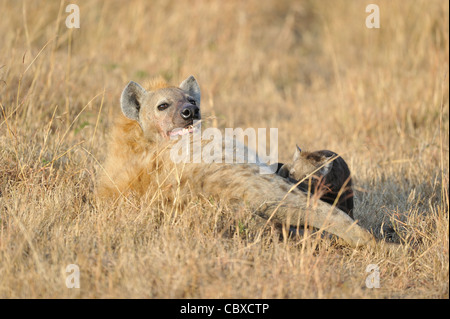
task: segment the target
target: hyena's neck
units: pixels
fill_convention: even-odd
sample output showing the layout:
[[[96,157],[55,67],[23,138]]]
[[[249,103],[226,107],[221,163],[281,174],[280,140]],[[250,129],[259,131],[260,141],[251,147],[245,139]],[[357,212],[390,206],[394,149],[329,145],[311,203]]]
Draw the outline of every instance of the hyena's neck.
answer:
[[[99,195],[105,197],[116,196],[122,194],[124,195],[131,191],[136,191],[143,194],[151,181],[150,176],[156,169],[160,169],[162,165],[155,167],[153,159],[159,155],[159,150],[164,142],[157,139],[157,134],[154,140],[145,137],[139,124],[135,121],[129,119],[121,115],[116,121],[112,129],[108,149],[107,158],[100,174],[101,177],[98,186],[98,191]]]
[[[142,130],[140,126],[136,121],[129,119],[122,115],[117,119],[112,132],[111,141],[110,147],[118,147],[117,151],[121,153],[130,152],[134,155],[138,155],[143,153],[156,146],[157,142],[156,138],[150,139],[145,137]]]

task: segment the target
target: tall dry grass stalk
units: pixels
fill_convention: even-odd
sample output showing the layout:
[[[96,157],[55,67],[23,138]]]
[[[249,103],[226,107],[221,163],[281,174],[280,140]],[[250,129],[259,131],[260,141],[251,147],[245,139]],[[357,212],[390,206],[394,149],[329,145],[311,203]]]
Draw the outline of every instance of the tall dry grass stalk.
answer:
[[[67,29],[65,25],[67,1],[0,1],[0,209],[0,298],[64,297],[241,298],[448,298],[449,288],[449,102],[448,85],[449,55],[449,10],[447,1],[377,1],[381,14],[381,29],[366,29],[366,1],[245,1],[182,1],[80,1],[81,29]],[[260,236],[249,211],[233,211],[223,202],[192,198],[186,211],[164,207],[160,194],[150,194],[143,200],[132,199],[112,205],[100,202],[93,194],[95,175],[105,155],[108,126],[118,113],[120,92],[129,80],[140,82],[158,74],[175,84],[191,73],[200,80],[203,96],[202,115],[216,117],[209,125],[224,127],[278,127],[280,161],[290,160],[296,143],[309,150],[326,148],[340,153],[351,166],[357,191],[355,216],[380,238],[393,228],[405,245],[393,256],[381,248],[354,250],[317,237],[284,239],[269,231]],[[81,289],[66,289],[66,265],[78,264],[81,274]],[[367,265],[378,264],[381,289],[366,289]]]

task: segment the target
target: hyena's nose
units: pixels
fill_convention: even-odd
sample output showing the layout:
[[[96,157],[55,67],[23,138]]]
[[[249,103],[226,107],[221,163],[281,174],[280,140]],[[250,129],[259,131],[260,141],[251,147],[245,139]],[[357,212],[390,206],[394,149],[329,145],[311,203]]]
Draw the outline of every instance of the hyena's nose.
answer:
[[[181,117],[186,120],[195,119],[200,119],[200,112],[198,107],[193,105],[191,105],[184,107],[181,111]]]

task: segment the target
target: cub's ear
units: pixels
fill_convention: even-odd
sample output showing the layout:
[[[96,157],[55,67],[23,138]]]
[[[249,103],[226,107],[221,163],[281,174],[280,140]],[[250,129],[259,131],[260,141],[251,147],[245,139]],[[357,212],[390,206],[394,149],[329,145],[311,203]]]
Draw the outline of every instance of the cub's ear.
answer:
[[[300,147],[297,144],[296,146],[296,150],[294,156],[293,155],[293,160],[294,162],[298,160],[300,157],[302,151]]]
[[[139,122],[139,112],[141,105],[142,100],[145,93],[145,89],[135,82],[130,81],[123,91],[121,95],[121,108],[124,115],[128,118]]]
[[[194,98],[197,104],[197,106],[200,106],[200,102],[201,98],[200,89],[199,85],[196,79],[191,75],[181,83],[179,87],[193,98]]]

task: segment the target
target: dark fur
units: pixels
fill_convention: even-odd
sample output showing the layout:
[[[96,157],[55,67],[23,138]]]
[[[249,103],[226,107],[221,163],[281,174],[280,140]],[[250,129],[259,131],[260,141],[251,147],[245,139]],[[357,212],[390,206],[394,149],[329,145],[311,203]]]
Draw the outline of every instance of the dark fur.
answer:
[[[312,194],[319,193],[321,194],[320,198],[321,200],[330,204],[334,204],[338,196],[341,189],[345,184],[345,188],[339,198],[336,206],[353,218],[353,210],[354,206],[351,174],[347,164],[342,157],[337,157],[333,162],[331,168],[327,174],[323,175],[320,170],[316,172],[309,178],[298,185],[298,188],[304,192],[308,192],[309,188]],[[332,158],[337,156],[337,154],[328,150],[320,150],[302,155],[302,159],[310,162],[315,166],[320,165],[324,158]],[[292,183],[297,184],[299,181],[291,177],[281,170],[284,164],[278,162],[278,167],[277,174],[287,179]]]

